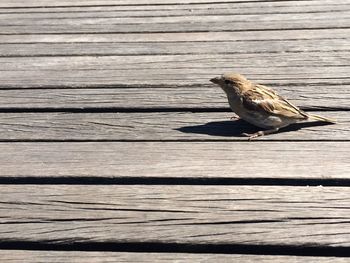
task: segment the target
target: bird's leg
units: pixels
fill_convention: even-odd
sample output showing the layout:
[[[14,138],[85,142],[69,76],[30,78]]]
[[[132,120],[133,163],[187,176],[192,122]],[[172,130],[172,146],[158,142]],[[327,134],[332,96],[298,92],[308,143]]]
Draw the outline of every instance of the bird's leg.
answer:
[[[249,141],[255,138],[266,135],[274,133],[278,131],[280,129],[278,128],[273,128],[273,129],[261,131],[259,131],[255,133],[250,134],[248,133],[242,133],[242,135],[249,137]]]

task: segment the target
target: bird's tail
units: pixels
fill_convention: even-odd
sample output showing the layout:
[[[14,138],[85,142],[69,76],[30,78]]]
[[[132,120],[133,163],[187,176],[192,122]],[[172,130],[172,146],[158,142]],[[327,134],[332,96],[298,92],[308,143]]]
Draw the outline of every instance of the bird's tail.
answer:
[[[318,115],[312,114],[308,114],[308,116],[311,120],[312,119],[325,122],[332,123],[337,123],[337,121],[332,119],[326,118]]]

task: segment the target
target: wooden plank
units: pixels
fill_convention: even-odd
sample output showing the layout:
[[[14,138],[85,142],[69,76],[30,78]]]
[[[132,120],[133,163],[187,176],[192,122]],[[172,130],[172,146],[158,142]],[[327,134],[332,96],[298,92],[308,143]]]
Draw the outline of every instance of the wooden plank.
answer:
[[[88,56],[66,57],[20,57],[10,58],[4,57],[0,59],[2,66],[1,70],[2,74],[8,71],[29,71],[40,70],[46,73],[53,71],[77,71],[82,70],[86,71],[93,70],[97,72],[105,70],[109,71],[116,70],[122,71],[126,74],[131,70],[140,72],[157,69],[160,75],[168,70],[172,70],[176,73],[187,69],[191,73],[208,73],[215,68],[215,73],[219,70],[232,70],[232,66],[226,64],[235,62],[234,68],[241,68],[245,70],[253,69],[258,72],[269,72],[263,69],[268,65],[277,68],[285,73],[292,68],[296,68],[294,74],[301,74],[302,70],[311,73],[313,69],[316,72],[325,67],[332,73],[338,71],[340,75],[348,68],[346,62],[350,55],[350,51],[324,52],[310,52],[306,58],[302,52],[298,53],[290,53],[276,54],[272,53],[266,54],[262,53],[254,54],[248,54],[241,53],[231,54],[229,58],[223,54],[173,55],[156,55],[134,56],[108,56],[104,57]],[[255,64],[251,63],[254,58]],[[327,73],[324,69],[321,72]],[[279,75],[279,71],[274,74]],[[319,60],[322,55],[322,61]]]
[[[8,24],[9,20],[13,20],[14,25],[23,25],[27,22],[32,21],[35,25],[44,24],[44,20],[48,24],[66,24],[68,21],[85,24],[92,20],[106,24],[111,23],[123,24],[140,23],[141,18],[149,18],[142,21],[147,24],[151,24],[156,22],[163,23],[185,22],[190,20],[194,22],[207,21],[216,21],[219,15],[223,21],[233,21],[242,22],[244,17],[248,20],[278,21],[297,20],[304,19],[307,15],[312,19],[317,20],[324,18],[329,19],[333,14],[337,19],[346,18],[350,11],[348,7],[349,2],[337,5],[327,4],[304,4],[295,5],[295,2],[284,2],[285,5],[274,5],[269,2],[265,2],[262,4],[241,3],[221,4],[189,5],[145,6],[141,8],[133,7],[122,8],[113,6],[102,6],[90,8],[81,7],[77,8],[26,9],[14,9],[0,10],[0,25],[4,25]]]
[[[109,244],[154,242],[161,243],[236,245],[266,245],[319,247],[323,249],[330,248],[349,248],[350,244],[349,201],[350,187],[305,187],[283,186],[254,186],[136,185],[1,185],[1,197],[0,240],[9,241],[32,241],[44,244],[72,245],[79,243],[108,242]]]
[[[31,88],[35,87],[50,88],[60,87],[65,88],[106,87],[135,86],[147,86],[151,85],[166,86],[171,86],[206,85],[209,78],[220,75],[224,72],[229,72],[234,71],[242,73],[251,79],[261,84],[268,84],[273,83],[275,86],[292,84],[305,85],[316,85],[321,84],[340,85],[349,84],[348,66],[342,66],[334,68],[330,67],[317,67],[313,68],[293,67],[284,68],[270,67],[270,72],[277,72],[274,74],[269,73],[267,68],[252,68],[242,69],[226,66],[228,67],[201,69],[187,68],[188,73],[186,73],[186,68],[180,69],[161,69],[159,74],[155,74],[156,69],[137,69],[124,71],[120,69],[116,70],[82,70],[76,70],[42,71],[38,69],[31,71],[1,71],[2,80],[0,84],[0,88]],[[171,62],[174,66],[177,62]]]
[[[55,140],[59,141],[74,140],[80,141],[91,140],[112,140],[116,141],[133,140],[153,140],[157,141],[198,140],[214,141],[218,140],[233,141],[246,141],[247,137],[240,135],[245,132],[250,133],[261,130],[243,121],[234,121],[229,119],[235,114],[229,112],[211,113],[167,112],[135,113],[131,112],[123,113],[78,113],[54,112],[52,113],[0,113],[0,140],[4,141],[31,140]],[[349,112],[322,112],[318,113],[340,121],[335,126],[317,122],[306,122],[292,125],[275,134],[258,138],[260,140],[273,141],[277,140],[310,141],[337,141],[349,140],[350,134],[350,127]]]
[[[23,16],[17,13],[7,14],[0,14],[0,26],[8,25],[10,19],[11,21],[11,26],[24,26],[31,21],[33,27],[46,25],[51,27],[55,25],[68,25],[68,23],[74,26],[79,25],[83,26],[89,24],[94,21],[98,24],[107,26],[112,25],[123,25],[126,27],[136,24],[142,25],[143,24],[150,26],[158,23],[163,24],[163,28],[168,28],[172,24],[184,24],[187,22],[192,22],[191,26],[196,27],[196,23],[216,23],[221,26],[223,31],[225,23],[236,22],[238,25],[246,23],[250,25],[249,21],[258,21],[267,25],[274,21],[282,23],[276,29],[283,29],[285,21],[289,21],[292,25],[297,24],[296,21],[301,22],[309,18],[311,23],[316,25],[321,22],[317,20],[325,20],[330,18],[335,15],[338,22],[348,17],[350,11],[345,9],[333,10],[333,12],[328,12],[328,7],[324,7],[323,11],[310,9],[309,12],[297,12],[289,13],[287,17],[282,7],[274,12],[269,11],[268,16],[265,12],[257,13],[240,14],[239,9],[227,11],[224,14],[215,12],[215,10],[211,9],[212,12],[205,15],[193,15],[189,12],[180,14],[170,9],[162,15],[158,15],[152,10],[139,11],[138,15],[122,16],[114,15],[105,16],[98,14],[87,16],[77,16],[64,14],[58,15],[46,16],[28,13]],[[328,27],[332,28],[332,22]],[[66,31],[71,31],[67,27]],[[232,32],[236,28],[231,28]],[[106,10],[111,10],[106,7]]]
[[[102,5],[121,6],[125,5],[134,6],[141,6],[143,7],[149,5],[173,5],[171,6],[177,5],[202,4],[206,4],[210,3],[214,5],[222,3],[234,3],[241,4],[241,0],[183,0],[179,1],[169,0],[140,0],[136,2],[131,0],[105,0],[101,1],[97,0],[80,0],[79,2],[72,0],[68,0],[60,1],[59,3],[53,0],[43,0],[32,2],[25,1],[21,0],[2,0],[0,7],[5,8],[35,7],[57,7],[62,6],[66,7],[81,6],[104,6]],[[253,0],[247,0],[243,2],[249,3],[250,2],[256,4],[263,3],[269,1]],[[291,1],[296,5],[301,4],[298,2],[303,2],[312,3],[312,1]],[[347,3],[347,0],[341,0],[336,3]],[[330,3],[330,0],[326,1],[324,0],[317,2],[326,3]],[[276,1],[278,4],[283,1]]]
[[[246,75],[251,79],[263,83],[287,84],[295,83],[305,85],[319,83],[347,84],[349,79],[347,62],[350,55],[350,51],[340,51],[333,53],[311,53],[307,56],[301,53],[267,54],[262,53],[256,54],[208,55],[160,55],[138,56],[119,56],[97,57],[84,56],[76,57],[30,57],[0,58],[0,62],[2,66],[1,75],[2,79],[0,88],[22,87],[26,88],[35,86],[40,87],[65,86],[72,87],[100,86],[107,85],[113,86],[122,85],[198,85],[207,84],[209,78],[232,70]]]
[[[238,42],[233,41],[203,42],[149,42],[129,43],[121,42],[99,43],[88,43],[84,42],[70,43],[19,43],[13,44],[6,43],[0,44],[0,57],[31,56],[104,56],[117,55],[124,56],[147,55],[200,54],[224,54],[229,55],[239,53],[247,54],[264,53],[301,53],[305,54],[316,53],[325,53],[326,56],[329,51],[333,56],[335,52],[350,51],[349,39],[313,39],[311,40],[275,40],[265,41],[263,45],[260,41]]]
[[[77,89],[22,89],[20,92],[16,89],[6,89],[0,90],[0,110],[7,110],[26,109],[30,110],[37,109],[57,110],[84,109],[89,110],[93,109],[102,111],[107,108],[115,108],[115,110],[150,109],[166,110],[167,109],[188,109],[192,110],[201,109],[216,109],[229,108],[226,97],[221,89],[208,82],[208,84],[184,87],[178,86],[159,87],[155,86],[126,87]],[[296,85],[291,84],[286,86],[274,87],[274,89],[294,103],[304,109],[340,109],[338,110],[350,109],[349,101],[350,97],[350,85],[328,85],[324,83],[312,86]],[[335,89],[337,93],[333,92]]]
[[[171,261],[182,262],[208,262],[212,261],[219,262],[236,262],[249,263],[260,262],[264,263],[275,262],[298,263],[308,262],[311,263],[324,263],[328,262],[341,263],[349,262],[347,258],[331,257],[314,257],[292,256],[279,256],[257,255],[252,255],[236,254],[232,255],[218,254],[200,254],[178,253],[138,253],[116,252],[103,252],[63,251],[51,251],[9,250],[0,250],[0,256],[4,262],[10,261],[30,263],[73,262],[80,263],[119,262],[167,262]]]
[[[345,179],[349,179],[350,162],[350,142],[322,142],[296,142],[292,143],[280,142],[190,142],[104,142],[46,143],[0,143],[0,161],[1,165],[0,176],[5,177],[21,178],[30,177],[71,177],[142,178],[154,177],[159,178],[265,178],[277,178],[284,179],[288,178]]]
[[[222,16],[216,16],[214,21],[208,21],[204,20],[191,23],[190,20],[175,22],[166,20],[162,24],[158,21],[144,24],[140,21],[134,24],[128,21],[118,23],[114,21],[109,22],[102,19],[93,19],[78,21],[74,21],[74,23],[57,24],[56,21],[52,21],[52,24],[45,21],[37,24],[30,24],[16,25],[6,24],[0,25],[0,34],[52,34],[77,33],[81,34],[98,32],[107,34],[110,33],[152,33],[175,32],[193,32],[228,31],[232,32],[245,30],[252,31],[300,30],[307,29],[319,29],[348,28],[350,25],[349,19],[340,17],[336,20],[331,16],[324,17],[320,15],[300,17],[296,15],[295,20],[287,19],[283,21],[283,17],[279,20],[265,21],[264,16],[255,21],[244,21],[240,22],[232,21],[220,21]]]
[[[32,17],[34,12],[37,18],[71,18],[94,17],[127,17],[181,16],[220,15],[245,14],[249,15],[256,14],[267,14],[276,13],[280,14],[307,13],[331,13],[344,12],[348,11],[348,1],[339,1],[336,3],[330,0],[324,1],[269,1],[249,2],[245,1],[235,2],[224,2],[190,3],[184,4],[178,1],[172,4],[158,5],[160,4],[137,5],[137,2],[130,5],[100,5],[66,6],[62,7],[58,6],[32,7],[9,7],[0,9],[0,18],[12,18],[20,13],[22,18]]]
[[[161,17],[153,13],[154,10],[147,10],[135,17],[111,17],[91,16],[87,18],[81,17],[55,18],[55,16],[47,17],[42,17],[35,14],[32,17],[24,16],[15,13],[10,18],[6,16],[2,19],[0,15],[0,34],[21,34],[74,33],[113,33],[120,32],[124,33],[137,32],[178,32],[209,31],[227,31],[258,30],[280,30],[299,29],[346,28],[348,25],[348,10],[334,10],[329,13],[329,1],[325,2],[323,8],[317,5],[316,10],[312,9],[312,4],[308,1],[310,9],[307,13],[299,12],[289,12],[287,16],[283,11],[283,6],[269,12],[269,16],[264,13],[247,13],[242,15],[238,8],[235,11],[229,7],[223,8],[231,11],[230,13],[212,12],[208,15],[191,15],[191,5],[185,15],[172,15],[174,9],[170,6],[167,13]],[[261,6],[261,10],[269,10],[272,4],[268,2]],[[110,4],[114,5],[123,4],[119,2],[111,2],[105,7],[107,11]],[[49,2],[42,6],[40,2],[35,4],[40,7],[51,6]],[[85,6],[83,2],[77,2],[81,7]],[[144,19],[145,13],[148,13],[148,19]],[[160,4],[147,2],[147,5]],[[170,3],[162,3],[161,6],[166,6]],[[348,4],[347,0],[339,4]],[[63,3],[57,6],[68,6]],[[181,2],[181,7],[187,2]],[[212,7],[218,3],[212,2]],[[239,9],[246,9],[242,5]],[[334,19],[334,11],[336,14],[336,19]],[[207,1],[201,2],[208,5]],[[293,1],[292,5],[298,2]],[[7,8],[8,4],[3,3]],[[20,19],[15,16],[19,15]],[[32,7],[27,5],[24,7]],[[226,2],[219,2],[223,4]]]
[[[55,34],[35,35],[0,35],[0,43],[7,43],[11,44],[18,43],[54,43],[56,42],[63,43],[67,42],[72,43],[76,42],[81,43],[126,43],[143,43],[150,42],[154,43],[167,42],[208,42],[225,41],[236,42],[243,41],[249,43],[249,41],[262,41],[260,46],[269,40],[279,40],[283,41],[288,40],[305,40],[320,39],[338,40],[340,41],[346,39],[350,32],[350,29],[319,29],[317,30],[308,30],[286,31],[278,30],[272,34],[266,34],[266,32],[259,31],[253,32],[249,31],[235,32],[194,32],[172,33],[138,33],[118,34],[114,33],[108,34],[100,34],[96,33],[92,34],[65,34],[59,35]]]

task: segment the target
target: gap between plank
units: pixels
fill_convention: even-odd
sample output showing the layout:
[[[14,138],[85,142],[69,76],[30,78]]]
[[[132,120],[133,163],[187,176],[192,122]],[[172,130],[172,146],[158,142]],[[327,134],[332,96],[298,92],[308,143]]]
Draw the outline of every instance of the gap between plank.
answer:
[[[59,89],[94,89],[98,88],[109,89],[117,89],[121,88],[125,89],[146,88],[172,88],[170,89],[179,88],[192,88],[201,89],[204,87],[212,87],[214,84],[206,83],[192,84],[188,83],[188,84],[177,85],[153,84],[91,84],[93,85],[86,84],[78,86],[72,85],[60,84],[54,85],[30,86],[8,85],[3,86],[2,87],[0,83],[0,90],[15,90],[32,89],[39,90],[50,89],[54,90]],[[309,80],[319,80],[324,82],[317,82],[307,85],[310,86],[327,86],[331,85],[335,86],[350,85],[350,82],[344,81],[349,79],[348,77],[324,78],[320,77],[316,78],[307,78]],[[274,82],[265,82],[264,85],[268,85],[284,87],[293,86],[298,86],[305,87],[305,84],[292,82],[286,83],[279,83],[279,81],[294,80],[296,78],[279,78],[281,79],[260,78],[260,80],[266,80]],[[340,83],[333,83],[325,82],[330,79],[344,80]],[[300,79],[306,79],[306,78],[297,78]]]
[[[350,140],[346,139],[320,139],[316,140],[304,139],[266,139],[259,141],[258,139],[250,141],[249,142],[248,137],[237,137],[238,139],[226,140],[224,139],[163,139],[104,139],[0,139],[0,143],[100,143],[107,142],[114,143],[112,142],[125,143],[131,142],[150,143],[157,142],[176,143],[197,142],[201,143],[224,142],[250,143],[269,142],[291,142],[295,143],[302,142],[314,143],[325,142],[349,142]],[[239,138],[248,138],[245,140],[239,139]]]
[[[265,28],[261,29],[248,29],[226,30],[222,30],[218,31],[216,30],[210,31],[212,30],[194,30],[182,31],[178,30],[170,31],[139,31],[117,32],[97,32],[93,31],[89,32],[48,32],[42,33],[34,32],[36,33],[31,32],[21,33],[0,33],[0,35],[67,35],[65,34],[74,35],[83,35],[90,34],[94,35],[101,34],[107,35],[112,34],[131,34],[166,33],[205,33],[228,32],[258,32],[285,31],[289,31],[312,30],[319,30],[342,29],[350,29],[350,26],[334,26],[330,27],[311,27],[289,28],[279,28],[269,29]]]
[[[264,15],[275,14],[291,15],[292,14],[304,14],[327,13],[341,13],[349,11],[347,8],[342,10],[329,10],[307,11],[292,11],[270,12],[264,12]],[[176,14],[172,15],[157,15],[153,16],[141,15],[134,15],[122,16],[118,15],[110,16],[103,16],[103,18],[147,18],[158,17],[162,18],[173,17],[187,17],[187,14],[182,15]],[[13,14],[60,14],[63,12],[59,11],[47,12],[29,11],[31,12],[0,12],[0,14],[6,14],[4,15]],[[67,14],[74,13],[106,13],[115,12],[116,10],[109,11],[105,10],[104,11],[100,11],[94,10],[96,11],[62,11]],[[193,14],[192,17],[199,17],[222,16],[233,16],[229,13],[224,13],[216,14]],[[57,17],[56,19],[60,20],[67,19],[80,19],[83,17],[71,17],[68,16],[64,17]],[[262,13],[256,12],[250,12],[240,14],[241,16],[254,15],[259,15]],[[101,18],[97,16],[85,16],[82,18],[88,18],[92,19]],[[166,11],[170,9],[152,9],[152,11]],[[125,12],[135,11],[131,9],[129,10],[121,10]],[[176,9],[177,11],[181,10],[186,11],[189,9]],[[219,8],[215,10],[219,10],[223,8]]]
[[[146,252],[167,253],[171,252],[176,253],[184,253],[239,254],[264,255],[279,255],[302,256],[346,257],[350,257],[350,251],[349,247],[337,247],[315,246],[299,246],[259,245],[223,244],[202,244],[180,243],[143,242],[118,243],[116,242],[82,242],[70,240],[66,243],[55,243],[35,241],[16,241],[0,240],[0,249],[17,250],[42,250],[65,251],[98,251],[121,252]]]
[[[348,38],[344,36],[345,37],[323,38],[322,37],[316,38],[300,38],[294,39],[296,38],[274,39],[247,39],[225,40],[188,40],[168,41],[164,40],[154,41],[137,41],[139,42],[125,40],[117,41],[100,41],[96,42],[80,41],[69,41],[65,42],[61,41],[50,42],[46,41],[28,42],[4,42],[0,43],[2,45],[9,45],[16,44],[20,45],[35,44],[83,44],[87,43],[100,44],[123,43],[135,43],[139,44],[146,43],[173,43],[171,44],[178,43],[210,43],[233,42],[252,42],[283,41],[288,41],[311,40],[348,40]],[[339,50],[334,50],[335,52]]]
[[[47,107],[37,108],[0,108],[0,113],[46,113],[44,112],[53,113],[115,113],[145,113],[168,112],[189,112],[193,113],[218,112],[232,112],[230,108],[226,107],[209,108],[173,107],[163,107],[141,108],[134,108],[112,107],[93,107],[75,108],[71,107],[63,108],[51,108]],[[338,107],[340,108],[332,107],[311,107],[313,108],[305,107],[300,107],[300,109],[305,110],[309,112],[318,111],[325,112],[332,111],[350,111],[350,108],[346,108]]]
[[[230,52],[232,51],[224,52],[184,52],[172,53],[168,52],[160,53],[126,53],[122,54],[116,53],[79,53],[73,54],[75,53],[65,54],[37,54],[29,55],[31,54],[21,55],[1,55],[0,53],[0,58],[38,58],[61,57],[104,57],[115,56],[122,57],[155,56],[161,56],[176,55],[174,56],[185,55],[201,54],[212,55],[226,55],[243,54],[247,55],[262,54],[270,54],[303,53],[326,53],[345,52],[349,52],[350,49],[346,50],[325,50],[327,51],[317,50],[308,51],[306,52],[301,50],[291,51],[269,51],[247,52]],[[347,64],[342,64],[340,65],[322,65],[317,67],[347,67]],[[43,44],[39,42],[35,44]]]
[[[51,5],[43,6],[12,6],[0,7],[0,11],[2,9],[22,9],[26,8],[31,9],[36,8],[40,9],[51,8],[60,8],[93,7],[104,7],[127,6],[171,6],[175,5],[180,6],[194,5],[198,5],[213,4],[213,5],[220,4],[227,4],[252,3],[261,2],[259,3],[280,2],[294,2],[297,0],[273,0],[247,1],[242,0],[240,1],[222,1],[214,2],[210,1],[204,2],[194,2],[176,3],[176,1],[173,3],[154,3],[132,4],[116,4],[84,5],[57,5],[49,6]],[[299,0],[299,2],[309,2],[309,0]]]
[[[234,185],[267,186],[298,186],[313,187],[317,186],[322,187],[350,187],[350,178],[329,179],[321,178],[267,178],[255,177],[247,178],[234,178],[212,177],[208,178],[188,177],[116,177],[88,177],[84,176],[46,177],[36,177],[30,176],[22,177],[0,176],[0,185],[62,185],[210,185],[223,186]]]

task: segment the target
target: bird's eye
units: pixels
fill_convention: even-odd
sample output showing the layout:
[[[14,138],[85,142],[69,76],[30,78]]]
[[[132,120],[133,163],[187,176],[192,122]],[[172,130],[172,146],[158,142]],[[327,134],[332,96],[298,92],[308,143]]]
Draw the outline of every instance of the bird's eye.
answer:
[[[230,84],[232,82],[229,80],[225,80],[225,82],[224,80],[225,84]]]

